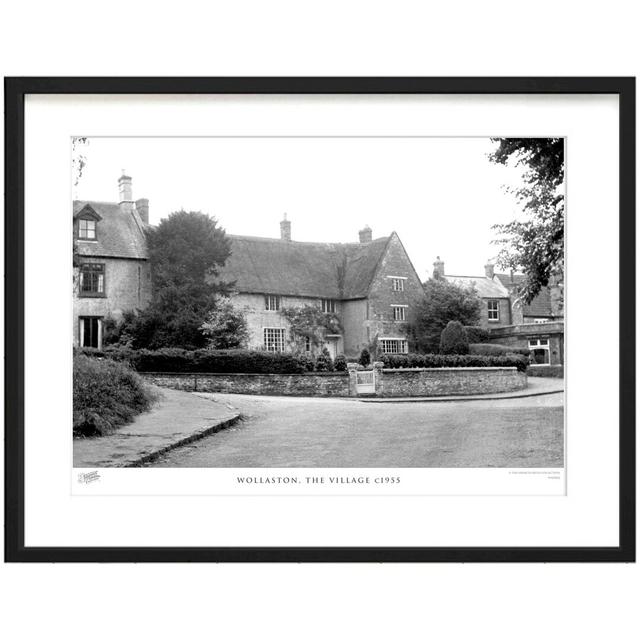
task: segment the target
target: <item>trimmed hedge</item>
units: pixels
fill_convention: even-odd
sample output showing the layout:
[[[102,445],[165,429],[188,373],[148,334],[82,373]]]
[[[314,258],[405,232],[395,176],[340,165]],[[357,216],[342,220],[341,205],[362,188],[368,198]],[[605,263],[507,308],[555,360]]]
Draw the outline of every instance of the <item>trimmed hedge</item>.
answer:
[[[451,355],[466,355],[469,351],[469,342],[466,330],[462,324],[458,321],[449,321],[441,334],[440,345],[440,353]]]
[[[489,338],[489,331],[483,327],[477,326],[465,326],[469,343],[475,344],[476,343],[483,343],[488,342]]]
[[[397,355],[383,354],[380,359],[385,367],[394,369],[403,368],[433,368],[456,367],[516,367],[519,371],[526,372],[529,362],[528,357],[521,355],[499,356],[467,355],[416,354]]]
[[[314,370],[314,360],[305,354],[284,353],[234,349],[230,350],[212,350],[204,349],[192,351],[173,348],[166,348],[153,351],[111,348],[106,348],[102,351],[85,349],[83,353],[97,357],[103,357],[119,361],[127,361],[137,372],[201,373],[302,373]]]
[[[481,343],[483,344],[469,344],[469,355],[482,355],[495,356],[516,354],[525,356],[528,358],[530,354],[529,349],[497,344]]]

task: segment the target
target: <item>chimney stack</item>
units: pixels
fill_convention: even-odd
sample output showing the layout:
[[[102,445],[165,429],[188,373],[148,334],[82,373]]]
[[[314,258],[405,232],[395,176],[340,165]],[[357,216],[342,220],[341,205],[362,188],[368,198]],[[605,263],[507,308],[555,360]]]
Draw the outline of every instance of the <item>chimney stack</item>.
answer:
[[[123,175],[118,179],[119,195],[119,201],[121,209],[130,213],[133,211],[132,181],[130,176],[125,175],[123,170]]]
[[[494,269],[494,264],[490,261],[488,261],[484,268],[485,270],[485,274],[486,278],[491,279],[495,278],[494,277],[495,270]]]
[[[280,223],[281,240],[287,241],[291,241],[291,222],[287,220],[287,216],[285,212],[283,220]]]
[[[434,269],[433,270],[433,277],[436,278],[442,277],[445,275],[444,266],[444,261],[441,260],[440,256],[436,256],[436,260],[433,264]]]
[[[144,224],[149,224],[149,200],[145,198],[140,199],[136,200],[135,205],[136,205],[136,209],[141,219]]]
[[[363,229],[359,231],[359,242],[365,244],[363,243],[368,243],[372,242],[372,230],[367,224]]]

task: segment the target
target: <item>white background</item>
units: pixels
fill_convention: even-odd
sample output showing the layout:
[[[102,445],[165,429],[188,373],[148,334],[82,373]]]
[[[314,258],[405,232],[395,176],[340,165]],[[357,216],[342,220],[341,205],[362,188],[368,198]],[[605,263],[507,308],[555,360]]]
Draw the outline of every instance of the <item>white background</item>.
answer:
[[[423,566],[55,566],[11,566],[2,568],[2,620],[11,637],[93,638],[134,637],[392,637],[591,638],[632,636],[637,627],[638,566],[489,565]],[[326,2],[303,11],[301,3],[236,3],[234,13],[220,5],[186,2],[175,5],[133,8],[133,2],[91,6],[88,3],[23,3],[3,12],[2,61],[5,75],[526,75],[634,75],[638,73],[637,22],[628,2],[568,4],[553,2],[519,5],[512,3],[362,3]]]

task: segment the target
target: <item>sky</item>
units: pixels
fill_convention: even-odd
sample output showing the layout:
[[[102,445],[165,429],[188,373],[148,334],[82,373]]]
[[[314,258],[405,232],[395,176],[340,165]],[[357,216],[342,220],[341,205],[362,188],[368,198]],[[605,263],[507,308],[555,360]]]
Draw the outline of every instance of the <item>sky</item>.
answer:
[[[436,256],[443,258],[447,275],[483,275],[485,263],[497,255],[493,226],[522,216],[514,196],[506,192],[504,187],[521,185],[521,168],[490,163],[487,156],[496,145],[488,138],[204,138],[90,138],[82,150],[87,162],[74,190],[75,199],[118,201],[117,179],[123,172],[132,177],[133,197],[150,199],[150,223],[155,224],[175,210],[201,211],[213,216],[228,233],[277,238],[284,213],[291,222],[293,241],[358,242],[358,230],[369,224],[375,238],[397,231],[422,281],[431,274]]]

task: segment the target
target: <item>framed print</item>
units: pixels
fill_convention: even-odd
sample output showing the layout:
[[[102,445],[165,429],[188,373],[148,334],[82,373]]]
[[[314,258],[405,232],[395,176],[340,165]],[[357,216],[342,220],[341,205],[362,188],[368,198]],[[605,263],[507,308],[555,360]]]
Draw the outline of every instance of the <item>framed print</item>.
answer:
[[[9,78],[5,79],[6,253],[6,559],[10,561],[557,562],[635,560],[635,80],[631,78]]]

